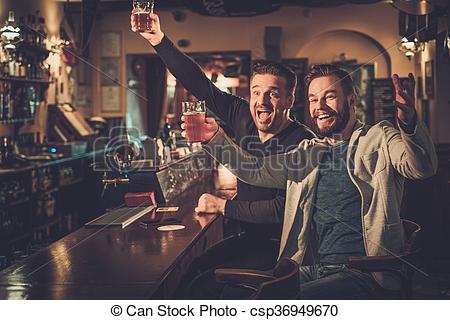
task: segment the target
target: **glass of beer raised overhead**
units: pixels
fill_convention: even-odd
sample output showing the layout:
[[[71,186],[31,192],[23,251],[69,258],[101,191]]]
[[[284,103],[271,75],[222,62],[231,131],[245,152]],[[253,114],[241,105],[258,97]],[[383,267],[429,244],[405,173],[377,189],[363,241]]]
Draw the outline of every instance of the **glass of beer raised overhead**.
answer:
[[[205,120],[206,106],[205,101],[199,101],[193,102],[187,101],[182,103],[182,110],[184,118],[186,137],[189,143],[193,143],[202,142],[204,135],[203,131],[204,131]]]
[[[153,22],[150,17],[149,13],[153,13],[154,5],[154,0],[133,0],[133,18],[138,32],[142,32],[151,31],[152,26]]]

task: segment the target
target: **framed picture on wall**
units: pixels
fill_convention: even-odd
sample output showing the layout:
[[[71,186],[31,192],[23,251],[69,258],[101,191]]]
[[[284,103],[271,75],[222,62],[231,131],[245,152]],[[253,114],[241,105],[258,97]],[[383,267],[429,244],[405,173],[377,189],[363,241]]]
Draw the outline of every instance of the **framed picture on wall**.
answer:
[[[101,58],[101,67],[102,73],[100,76],[100,81],[102,86],[105,85],[113,85],[118,83],[119,81],[120,69],[120,59],[118,58]]]
[[[433,63],[433,59],[429,61],[425,62],[425,91],[428,98],[433,98],[434,96],[434,76]]]
[[[113,31],[105,31],[101,34],[100,67],[101,71],[100,76],[100,113],[119,113],[123,112],[121,87],[119,83],[121,75],[121,55],[122,51],[121,40],[121,33]]]
[[[118,112],[121,110],[120,103],[120,86],[102,86],[101,89],[101,111],[106,113],[111,112]]]
[[[101,41],[101,56],[104,57],[120,57],[121,55],[121,36],[120,32],[105,32],[102,34]]]

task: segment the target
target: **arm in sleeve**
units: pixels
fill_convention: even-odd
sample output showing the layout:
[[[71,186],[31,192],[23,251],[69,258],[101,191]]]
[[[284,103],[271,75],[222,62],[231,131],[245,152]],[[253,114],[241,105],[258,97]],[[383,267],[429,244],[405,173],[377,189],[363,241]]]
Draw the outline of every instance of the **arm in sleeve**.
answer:
[[[390,159],[393,166],[402,176],[412,179],[422,179],[430,177],[436,173],[438,162],[436,152],[431,138],[425,126],[421,121],[417,120],[417,122],[411,133],[405,132],[403,126],[400,125],[400,130],[394,129],[391,124],[383,126]]]
[[[215,136],[210,140],[208,144],[204,145],[204,149],[216,160],[222,164],[241,180],[252,185],[271,188],[286,189],[289,168],[294,164],[298,165],[302,160],[306,159],[306,152],[300,148],[295,149],[290,152],[277,154],[265,157],[256,157],[243,150],[238,146],[225,134],[223,130],[219,126],[219,129]]]
[[[283,222],[285,199],[284,195],[278,194],[275,198],[269,200],[249,201],[227,200],[225,207],[224,216],[233,219],[240,221],[254,223],[279,223]]]
[[[238,108],[243,104],[247,104],[245,100],[230,94],[224,92],[217,88],[207,77],[199,65],[192,59],[176,48],[166,35],[159,44],[154,47],[157,53],[170,71],[181,84],[196,97],[200,100],[205,100],[207,105],[208,110],[212,111],[219,118],[230,126],[234,126],[234,124],[239,117],[238,115],[242,108]]]

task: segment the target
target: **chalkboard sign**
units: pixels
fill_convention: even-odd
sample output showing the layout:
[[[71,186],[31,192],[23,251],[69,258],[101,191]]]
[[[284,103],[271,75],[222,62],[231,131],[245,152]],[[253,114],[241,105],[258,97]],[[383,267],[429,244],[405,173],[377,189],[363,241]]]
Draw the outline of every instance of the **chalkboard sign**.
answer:
[[[395,90],[392,81],[389,77],[388,79],[375,79],[371,81],[373,105],[374,113],[374,123],[377,123],[383,120],[387,120],[394,124],[396,123],[395,118],[395,108],[393,103],[395,99]]]

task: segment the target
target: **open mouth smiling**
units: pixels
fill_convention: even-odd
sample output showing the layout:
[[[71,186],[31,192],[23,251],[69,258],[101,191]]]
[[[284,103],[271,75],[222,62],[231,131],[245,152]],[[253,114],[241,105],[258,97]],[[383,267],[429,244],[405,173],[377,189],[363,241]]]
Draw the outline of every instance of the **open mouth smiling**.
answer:
[[[269,120],[273,112],[273,110],[265,109],[260,109],[256,111],[257,117],[260,121],[265,121]]]
[[[335,115],[327,113],[322,113],[320,114],[315,116],[316,119],[321,120],[325,120],[331,118],[333,118]]]

